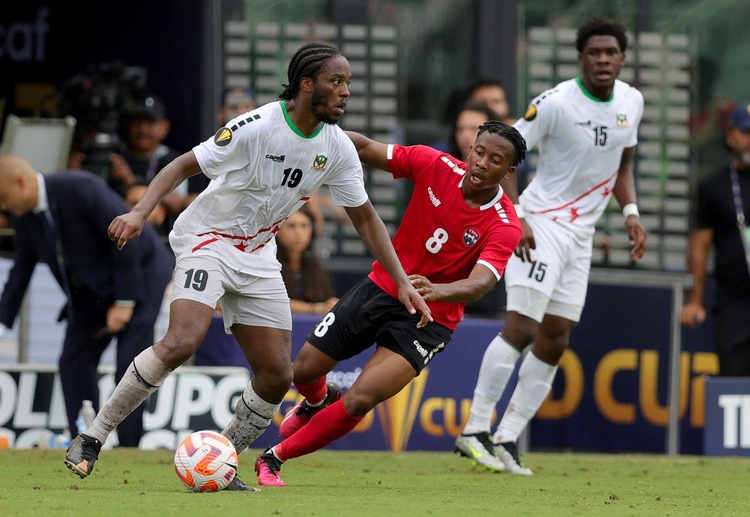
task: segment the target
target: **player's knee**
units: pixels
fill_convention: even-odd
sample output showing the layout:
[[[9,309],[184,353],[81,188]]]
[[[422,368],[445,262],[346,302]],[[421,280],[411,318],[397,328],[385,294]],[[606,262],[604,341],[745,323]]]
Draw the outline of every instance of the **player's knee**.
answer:
[[[558,364],[562,355],[568,346],[569,340],[567,335],[557,335],[555,336],[540,336],[535,342],[532,349],[533,352],[536,357],[547,364],[554,365]]]
[[[272,365],[268,364],[261,367],[257,367],[257,371],[254,370],[254,374],[255,382],[263,386],[266,391],[284,394],[289,390],[293,380],[293,371],[290,364],[276,364]]]
[[[361,392],[355,389],[350,389],[344,394],[343,402],[346,409],[349,414],[356,417],[363,417],[381,401],[371,394]]]
[[[184,339],[180,336],[176,336],[168,331],[164,338],[153,347],[158,350],[158,354],[160,358],[168,367],[173,369],[181,365],[189,359],[195,352],[200,344],[194,337],[184,335]]]

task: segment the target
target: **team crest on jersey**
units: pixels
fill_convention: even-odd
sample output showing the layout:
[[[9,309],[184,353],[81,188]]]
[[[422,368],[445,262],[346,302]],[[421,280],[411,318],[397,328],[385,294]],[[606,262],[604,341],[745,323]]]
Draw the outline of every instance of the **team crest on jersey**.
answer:
[[[464,233],[464,242],[467,247],[474,245],[478,241],[479,237],[479,233],[475,229],[471,228],[467,228]]]
[[[233,133],[230,129],[226,127],[221,127],[216,133],[213,140],[215,144],[220,147],[226,146],[232,141],[232,137]]]
[[[619,129],[624,129],[628,128],[627,115],[623,113],[616,115],[616,123],[615,127]]]
[[[537,115],[537,110],[536,106],[532,104],[528,108],[524,116],[525,121],[530,121],[534,120]]]
[[[318,171],[324,171],[328,158],[327,156],[322,154],[318,154],[315,158],[312,167],[313,170]]]

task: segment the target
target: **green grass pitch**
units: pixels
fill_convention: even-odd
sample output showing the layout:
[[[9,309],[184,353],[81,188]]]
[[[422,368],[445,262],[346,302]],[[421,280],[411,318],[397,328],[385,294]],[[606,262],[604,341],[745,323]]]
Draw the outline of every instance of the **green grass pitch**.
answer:
[[[63,465],[64,450],[4,450],[0,450],[0,517],[29,516],[181,516],[410,516],[622,516],[742,516],[750,513],[750,459],[626,454],[528,453],[522,459],[536,474],[530,477],[491,473],[475,467],[466,459],[447,452],[387,452],[323,451],[285,463],[280,474],[288,486],[283,488],[263,487],[260,493],[223,492],[200,494],[189,492],[175,476],[172,452],[123,449],[103,451],[91,477],[81,480]],[[260,450],[252,450],[241,453],[239,472],[247,484],[256,484],[253,463]]]

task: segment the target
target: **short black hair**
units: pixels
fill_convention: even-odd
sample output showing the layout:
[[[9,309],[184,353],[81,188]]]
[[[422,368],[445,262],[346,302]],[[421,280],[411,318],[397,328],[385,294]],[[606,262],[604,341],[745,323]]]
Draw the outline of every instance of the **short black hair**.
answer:
[[[613,19],[602,17],[594,17],[583,22],[577,29],[576,43],[576,47],[579,53],[583,51],[586,44],[590,37],[600,35],[606,35],[613,36],[617,39],[621,52],[625,52],[627,47],[628,41],[625,27],[619,22]]]
[[[503,122],[495,120],[491,120],[483,124],[479,127],[478,136],[486,132],[496,134],[505,139],[513,145],[514,149],[514,160],[511,166],[516,166],[524,160],[527,149],[526,142],[522,135],[513,127]]]
[[[338,49],[329,45],[321,43],[310,43],[301,47],[294,55],[290,61],[287,74],[289,83],[283,85],[284,89],[278,97],[283,100],[290,100],[295,98],[299,92],[300,86],[300,80],[304,77],[316,78],[326,61],[332,58],[339,57],[344,55]]]

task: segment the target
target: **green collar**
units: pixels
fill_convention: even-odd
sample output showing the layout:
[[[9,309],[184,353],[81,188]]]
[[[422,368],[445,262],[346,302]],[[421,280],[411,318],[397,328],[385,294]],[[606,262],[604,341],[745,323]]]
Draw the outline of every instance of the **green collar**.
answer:
[[[319,125],[315,130],[309,137],[302,133],[294,124],[286,108],[285,101],[281,100],[280,102],[283,113],[286,121],[290,129],[298,135],[303,138],[307,139],[311,139],[318,135],[322,131],[324,124],[322,121]]]
[[[587,97],[596,102],[611,102],[614,98],[614,88],[610,98],[606,100],[599,99],[590,93],[584,86],[580,77],[576,77],[576,81],[582,91]]]

